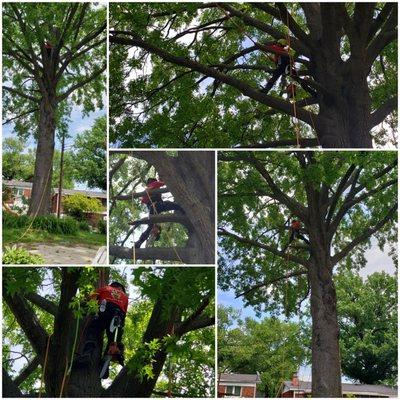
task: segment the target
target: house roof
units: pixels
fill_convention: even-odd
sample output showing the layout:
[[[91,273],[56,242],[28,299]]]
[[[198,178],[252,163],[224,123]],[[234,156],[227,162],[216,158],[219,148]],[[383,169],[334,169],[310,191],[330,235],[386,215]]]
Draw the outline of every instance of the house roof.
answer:
[[[398,392],[397,387],[393,387],[382,385],[353,384],[346,383],[342,383],[342,389],[343,393],[348,394],[362,394],[371,396],[375,395],[380,396],[384,395],[390,397],[397,397]],[[299,390],[311,393],[311,382],[299,381],[299,385],[293,385],[291,381],[284,381],[284,386],[282,392],[293,390]]]
[[[246,383],[255,384],[261,382],[257,374],[237,374],[231,373],[227,374],[225,373],[221,373],[219,379],[220,383]]]
[[[107,197],[106,192],[102,191],[78,190],[80,189],[63,189],[62,192],[65,195],[81,194],[90,197],[102,198],[106,199]],[[4,185],[12,187],[27,188],[32,188],[32,184],[31,182],[27,182],[16,180],[7,180],[3,181]],[[52,190],[54,194],[58,194],[58,188],[53,188]]]

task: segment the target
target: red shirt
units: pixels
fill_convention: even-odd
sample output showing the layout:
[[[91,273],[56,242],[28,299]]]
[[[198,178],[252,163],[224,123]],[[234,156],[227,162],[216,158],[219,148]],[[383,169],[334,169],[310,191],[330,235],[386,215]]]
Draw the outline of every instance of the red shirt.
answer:
[[[291,227],[294,230],[300,230],[301,226],[301,225],[300,221],[294,220],[293,222],[292,220]]]
[[[49,41],[45,42],[45,47],[46,49],[50,49],[54,47],[53,46],[50,42],[47,42]]]
[[[97,300],[98,298],[99,304],[103,300],[105,300],[116,305],[126,314],[128,305],[128,297],[121,289],[110,286],[105,286],[96,290]]]
[[[155,181],[148,184],[147,183],[146,190],[158,189],[166,184],[162,181]],[[147,194],[141,198],[141,203],[146,204],[150,203],[150,199],[148,195]]]
[[[273,44],[271,45],[266,45],[267,50],[273,53],[278,56],[278,55],[282,55],[286,56],[288,55],[288,51],[284,49],[284,47],[278,44]]]

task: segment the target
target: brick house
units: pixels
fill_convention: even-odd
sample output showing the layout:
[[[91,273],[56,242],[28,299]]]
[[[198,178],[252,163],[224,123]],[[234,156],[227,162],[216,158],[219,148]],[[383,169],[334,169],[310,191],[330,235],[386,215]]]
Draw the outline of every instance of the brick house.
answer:
[[[8,207],[16,206],[24,209],[24,200],[22,199],[28,200],[30,199],[32,190],[32,183],[15,180],[10,180],[8,181],[3,181],[3,185],[10,191],[10,196],[5,202]],[[103,206],[106,210],[107,202],[107,196],[106,192],[102,191],[79,190],[77,189],[72,190],[68,189],[62,189],[62,198],[76,194],[81,194],[87,197],[96,198],[100,200]],[[55,213],[57,212],[57,202],[59,194],[58,188],[52,188],[52,212]],[[61,200],[61,213],[63,213],[62,204]],[[105,215],[105,213],[100,213]]]
[[[234,374],[232,373],[228,374],[222,373],[219,375],[218,386],[218,397],[231,397],[252,398],[259,397],[257,390],[257,384],[261,382],[257,374]]]
[[[398,398],[398,393],[397,388],[383,385],[376,385],[356,384],[342,383],[342,389],[343,397],[368,398]],[[278,397],[285,398],[299,398],[312,397],[311,382],[303,381],[299,380],[297,374],[293,374],[292,380],[283,382]]]

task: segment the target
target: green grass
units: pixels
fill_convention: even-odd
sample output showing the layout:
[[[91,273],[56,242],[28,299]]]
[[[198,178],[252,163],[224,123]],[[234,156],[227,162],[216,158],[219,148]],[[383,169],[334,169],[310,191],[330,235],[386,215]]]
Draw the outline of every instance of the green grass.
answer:
[[[43,230],[31,229],[21,238],[27,228],[13,228],[11,229],[3,229],[3,245],[7,245],[19,243],[44,243],[68,245],[74,246],[75,245],[79,245],[91,247],[97,247],[106,245],[106,236],[102,234],[82,231],[80,231],[75,235],[65,235],[50,233]]]

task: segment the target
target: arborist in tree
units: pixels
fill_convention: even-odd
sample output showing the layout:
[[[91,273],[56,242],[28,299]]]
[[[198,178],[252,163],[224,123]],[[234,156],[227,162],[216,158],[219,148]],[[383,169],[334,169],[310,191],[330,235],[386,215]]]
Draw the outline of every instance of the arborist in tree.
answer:
[[[160,188],[166,184],[164,182],[155,178],[149,178],[146,182],[146,194],[141,199],[141,203],[146,205],[148,209],[149,213],[149,217],[153,215],[168,211],[177,211],[182,214],[185,213],[181,206],[174,202],[162,200],[162,194],[153,194],[149,193],[149,191]],[[145,231],[141,235],[139,239],[135,244],[135,248],[139,248],[148,238],[152,232],[154,228],[154,224],[150,223]],[[161,230],[159,228],[158,239]]]
[[[89,323],[86,329],[86,339],[83,347],[82,354],[75,358],[75,364],[81,366],[85,366],[89,365],[92,359],[92,354],[96,347],[99,336],[106,330],[108,340],[103,359],[108,355],[113,344],[115,348],[112,355],[112,360],[124,365],[124,346],[122,342],[123,330],[129,300],[124,286],[118,282],[112,282],[110,285],[104,286],[96,290],[94,294],[89,297],[96,299],[99,305],[98,312]],[[118,330],[116,338],[116,343],[114,343],[115,330],[113,330],[118,320]],[[108,370],[104,377],[108,378]]]
[[[289,240],[286,246],[281,252],[285,252],[293,241],[298,238],[302,240],[308,245],[310,244],[309,240],[302,235],[301,230],[302,226],[300,221],[296,219],[293,219],[290,225],[289,229],[290,237],[289,235]]]
[[[268,82],[266,86],[261,91],[266,94],[267,94],[274,85],[279,78],[282,77],[282,87],[286,87],[286,76],[294,73],[294,70],[291,71],[291,61],[290,59],[293,55],[293,51],[288,45],[286,39],[279,39],[276,43],[265,45],[265,49],[273,53],[275,55],[271,58],[276,65],[276,68]]]
[[[46,40],[44,44],[45,49],[47,54],[47,56],[50,60],[52,57],[52,55],[54,47],[50,41]]]

